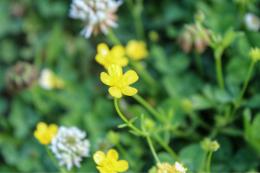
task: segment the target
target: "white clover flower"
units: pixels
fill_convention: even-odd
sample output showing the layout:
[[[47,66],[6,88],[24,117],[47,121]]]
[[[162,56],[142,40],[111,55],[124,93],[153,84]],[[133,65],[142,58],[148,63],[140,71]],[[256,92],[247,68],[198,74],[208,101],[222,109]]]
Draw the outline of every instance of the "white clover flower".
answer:
[[[245,16],[245,24],[248,30],[254,31],[258,31],[260,27],[260,19],[255,15],[251,13],[247,13]]]
[[[64,87],[64,82],[59,78],[49,69],[43,69],[40,76],[39,81],[39,85],[43,88],[48,90],[55,89],[59,89]]]
[[[80,167],[80,162],[82,161],[83,157],[87,157],[89,156],[90,144],[88,140],[84,138],[86,138],[86,133],[82,131],[76,127],[71,127],[69,128],[61,126],[58,130],[58,131],[57,135],[53,139],[50,147],[55,156],[59,161],[59,163],[62,167],[64,165],[70,171],[73,166]]]
[[[176,172],[181,173],[186,173],[187,169],[181,164],[179,162],[175,162],[174,166],[176,171]]]
[[[122,1],[108,0],[73,0],[70,9],[69,16],[74,19],[78,19],[81,20],[85,23],[85,26],[81,32],[81,33],[84,37],[88,38],[93,34],[91,33],[97,34],[100,32],[107,34],[109,30],[109,28],[113,28],[117,27],[117,23],[116,22],[117,18],[116,14],[115,14],[118,8],[122,3]]]

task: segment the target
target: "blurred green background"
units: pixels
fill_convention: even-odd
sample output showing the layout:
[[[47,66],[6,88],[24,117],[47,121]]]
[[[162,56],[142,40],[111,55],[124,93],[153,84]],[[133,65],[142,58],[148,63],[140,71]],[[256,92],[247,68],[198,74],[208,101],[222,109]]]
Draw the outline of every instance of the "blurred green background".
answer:
[[[0,172],[17,172],[58,171],[49,159],[42,145],[37,142],[33,136],[33,132],[37,123],[41,121],[68,126],[76,126],[86,131],[91,143],[91,154],[99,149],[114,147],[118,149],[124,159],[129,160],[131,172],[147,171],[153,164],[152,157],[145,142],[140,138],[134,137],[125,130],[116,128],[122,122],[116,115],[112,101],[107,94],[107,88],[100,83],[99,76],[102,69],[94,60],[96,45],[101,42],[111,43],[103,34],[89,39],[82,38],[79,33],[83,26],[81,22],[69,18],[68,14],[71,1],[55,0],[0,0]],[[223,117],[219,112],[225,112],[226,105],[230,105],[238,93],[245,76],[249,63],[248,52],[251,47],[260,47],[260,33],[247,30],[244,25],[244,14],[251,11],[260,17],[260,1],[238,0],[165,0],[161,1],[153,0],[144,1],[143,18],[148,46],[150,53],[149,58],[144,62],[148,70],[157,82],[157,86],[153,86],[147,91],[147,84],[140,79],[137,85],[140,94],[170,117],[170,125],[174,127],[174,131],[165,131],[160,134],[179,155],[182,160],[192,172],[197,170],[204,157],[200,144],[201,140],[210,134],[215,127],[222,127]],[[212,166],[213,172],[231,172],[259,171],[260,163],[260,113],[260,96],[259,63],[252,81],[246,94],[248,100],[238,112],[238,119],[231,125],[224,128],[223,132],[215,136],[221,146],[214,156]],[[194,64],[194,54],[185,54],[178,45],[177,40],[185,24],[194,23],[194,15],[199,9],[205,13],[205,26],[215,32],[223,35],[227,30],[231,28],[240,33],[233,43],[225,52],[223,59],[224,74],[226,82],[227,91],[219,90],[215,82],[214,59],[210,48],[202,55],[204,74],[200,76]],[[29,87],[21,87],[17,86],[10,92],[6,78],[8,70],[21,61],[29,62],[34,65],[38,72],[44,68],[49,68],[65,81],[65,88],[58,90],[45,90],[36,85]],[[125,45],[128,40],[137,38],[134,31],[133,19],[125,2],[119,9],[118,14],[119,27],[113,31]],[[189,116],[184,103],[185,98],[192,101],[192,111],[203,118],[213,129],[205,129],[198,127],[191,128]],[[126,97],[124,108],[128,116],[139,115],[145,111],[130,98]],[[86,158],[79,171],[86,172],[96,170],[92,158]],[[155,145],[163,160],[171,160],[170,156],[163,149]],[[158,33],[160,41],[154,42],[149,39],[149,31],[154,31]],[[18,78],[23,74],[17,73]]]

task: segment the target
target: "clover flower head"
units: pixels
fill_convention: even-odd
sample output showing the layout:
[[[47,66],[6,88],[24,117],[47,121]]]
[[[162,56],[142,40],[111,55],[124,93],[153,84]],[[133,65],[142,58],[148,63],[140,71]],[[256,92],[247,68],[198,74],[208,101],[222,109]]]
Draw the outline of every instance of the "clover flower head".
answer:
[[[97,166],[96,168],[98,169],[100,173],[114,173],[125,172],[128,168],[129,166],[127,161],[123,160],[118,160],[119,158],[118,152],[116,150],[112,149],[110,149],[107,153],[101,152],[103,151],[98,151],[94,154],[93,158]]]
[[[35,138],[41,143],[41,144],[46,145],[50,144],[52,140],[55,136],[57,133],[58,128],[57,125],[53,124],[50,124],[49,127],[46,123],[42,122],[39,122],[37,125],[36,129],[34,133]]]
[[[110,0],[73,0],[71,4],[69,15],[70,17],[74,19],[78,19],[84,22],[85,26],[81,33],[84,37],[88,38],[93,34],[91,33],[97,34],[101,32],[105,34],[109,32],[109,28],[113,28],[117,27],[117,23],[116,22],[117,18],[116,14],[115,14],[118,8],[122,3],[122,1]]]
[[[129,57],[130,58],[134,60],[141,60],[147,57],[148,56],[148,52],[147,47],[145,42],[136,40],[133,40],[129,41],[126,47],[126,52]]]
[[[127,72],[123,74],[123,72],[122,67],[121,67],[117,65],[112,65],[107,68],[107,72],[103,72],[100,74],[100,78],[103,83],[109,86],[109,90],[110,95],[116,98],[121,98],[122,96],[123,95],[132,96],[136,94],[138,92],[136,88],[130,87],[129,85],[134,83],[138,80],[138,76],[136,72],[132,70],[128,70]]]
[[[83,157],[88,157],[89,155],[90,142],[86,139],[86,133],[82,131],[76,127],[72,127],[68,128],[63,126],[58,129],[58,132],[54,139],[53,139],[50,147],[55,156],[59,162],[60,165],[65,165],[68,170],[72,170],[71,169],[73,166],[80,167],[80,162],[82,161]]]
[[[249,53],[250,58],[254,61],[256,62],[260,60],[260,48],[252,48]]]
[[[43,69],[40,76],[39,81],[39,85],[43,88],[48,90],[55,89],[60,89],[64,87],[64,81],[61,79],[55,74],[50,70],[48,69]]]
[[[186,168],[181,164],[182,163],[176,162],[172,165],[166,162],[164,163],[160,163],[157,165],[158,169],[157,168],[157,173],[186,173],[187,169],[188,168]]]
[[[247,13],[245,16],[244,21],[245,19],[245,24],[248,30],[254,31],[258,31],[260,27],[260,19],[255,15],[251,13]]]
[[[218,150],[220,146],[218,142],[215,140],[210,140],[209,138],[205,138],[201,143],[201,145],[202,149],[208,152],[214,152]]]
[[[109,47],[104,43],[100,43],[97,47],[97,54],[95,58],[98,63],[102,65],[106,68],[111,65],[113,64],[118,65],[122,67],[126,66],[128,64],[128,60],[126,56],[125,55],[125,50],[123,46],[119,45],[114,46],[110,51]]]

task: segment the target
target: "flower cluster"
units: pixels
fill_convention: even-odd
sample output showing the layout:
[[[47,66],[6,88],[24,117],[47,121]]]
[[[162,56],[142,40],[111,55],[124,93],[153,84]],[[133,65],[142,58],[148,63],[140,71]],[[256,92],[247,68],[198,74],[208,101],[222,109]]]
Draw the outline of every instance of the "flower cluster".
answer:
[[[127,170],[129,166],[128,167],[128,162],[124,160],[118,160],[119,158],[117,150],[111,149],[106,153],[102,152],[103,151],[98,151],[94,154],[93,158],[96,164],[97,164],[97,168],[100,172],[101,173],[114,173],[123,172]]]
[[[109,86],[109,90],[110,95],[116,98],[120,98],[124,95],[129,96],[133,96],[138,92],[136,88],[129,86],[137,81],[139,77],[138,77],[137,73],[133,70],[129,70],[123,74],[123,68],[128,64],[128,60],[126,54],[130,57],[135,60],[139,60],[145,58],[148,54],[145,44],[142,42],[134,41],[130,41],[125,49],[122,45],[116,45],[110,50],[108,46],[104,43],[99,44],[97,47],[97,54],[95,58],[98,63],[104,66],[107,71],[100,74],[100,78],[103,83]],[[132,52],[137,51],[137,54]]]
[[[117,26],[116,20],[117,20],[116,12],[118,8],[122,3],[121,1],[111,0],[73,0],[71,6],[69,16],[74,19],[78,19],[84,22],[85,26],[81,33],[84,37],[88,38],[93,34],[91,33],[97,34],[101,32],[105,34],[109,32],[109,28],[113,28]]]
[[[193,25],[186,25],[182,33],[179,37],[178,41],[181,47],[184,52],[189,53],[193,48],[199,53],[203,53],[208,46],[209,44],[209,34],[208,30],[204,29],[199,29],[196,25],[192,24]]]
[[[60,89],[64,87],[64,81],[61,79],[49,69],[43,69],[40,76],[39,81],[39,85],[43,88],[47,90],[56,89]]]
[[[64,127],[60,127],[57,134],[53,140],[52,139],[51,146],[50,145],[51,150],[59,161],[60,165],[65,165],[69,171],[75,164],[75,166],[80,167],[80,161],[81,163],[83,157],[88,157],[89,155],[89,150],[90,144],[88,140],[84,138],[86,138],[86,133],[82,131],[75,127],[69,127],[71,128]]]
[[[157,165],[158,168],[157,173],[186,173],[187,169],[188,168],[186,168],[181,164],[178,162],[176,162],[172,165],[168,163],[161,163]]]

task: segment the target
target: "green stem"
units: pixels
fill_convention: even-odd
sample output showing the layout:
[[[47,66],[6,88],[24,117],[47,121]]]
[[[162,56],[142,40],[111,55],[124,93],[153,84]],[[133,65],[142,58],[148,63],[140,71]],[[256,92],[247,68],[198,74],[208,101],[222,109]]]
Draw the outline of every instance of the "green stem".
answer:
[[[231,120],[239,107],[240,107],[241,103],[242,100],[246,90],[248,86],[250,80],[252,76],[255,64],[255,61],[251,61],[251,63],[248,70],[246,78],[243,84],[243,86],[241,90],[239,95],[234,104],[234,108],[232,112],[230,118],[231,116]]]
[[[137,94],[132,97],[145,108],[151,113],[154,117],[162,122],[164,122],[164,120],[160,113],[155,110],[150,104],[145,101],[147,100],[145,100],[140,96]]]
[[[210,173],[211,171],[211,161],[213,153],[211,150],[208,154],[206,162],[206,173]]]
[[[177,161],[179,161],[179,157],[178,156],[173,149],[168,146],[159,136],[154,136],[154,139],[168,152],[172,157],[173,158]]]
[[[252,76],[253,70],[255,65],[255,61],[251,61],[251,63],[248,71],[247,74],[245,81],[244,81],[242,89],[236,102],[236,104],[237,106],[235,107],[239,107],[242,99],[248,86],[250,80]]]
[[[60,172],[63,173],[67,173],[67,172],[63,167],[59,166],[59,165],[54,157],[51,152],[49,148],[48,147],[47,145],[46,148],[45,146],[48,155],[51,160],[56,167],[59,168]]]
[[[117,36],[115,34],[111,28],[107,35],[107,38],[115,45],[120,45],[121,43]]]
[[[127,126],[137,134],[141,136],[144,136],[143,132],[135,126],[130,122],[128,120],[120,110],[118,103],[118,99],[115,98],[114,101],[114,105],[117,112],[119,116],[124,122]]]
[[[222,72],[222,61],[221,54],[216,56],[215,55],[216,65],[216,73],[219,87],[222,89],[224,89],[224,82]]]
[[[147,135],[146,138],[147,141],[151,151],[155,160],[157,164],[161,162],[160,161],[158,157],[156,152],[155,151],[154,147],[152,143],[152,141],[149,135]]]

